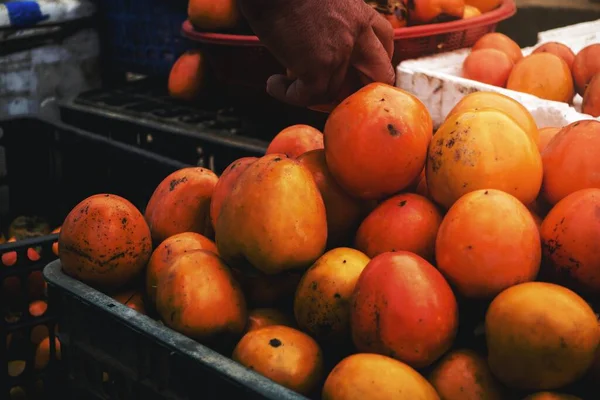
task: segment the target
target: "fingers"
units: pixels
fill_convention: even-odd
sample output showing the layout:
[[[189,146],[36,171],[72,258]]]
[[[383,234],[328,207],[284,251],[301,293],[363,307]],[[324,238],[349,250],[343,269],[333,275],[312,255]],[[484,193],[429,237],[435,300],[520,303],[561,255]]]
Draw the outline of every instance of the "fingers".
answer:
[[[358,38],[353,52],[352,65],[359,73],[362,83],[367,84],[373,82],[380,82],[393,85],[395,81],[395,74],[390,57],[390,53],[384,46],[375,32],[375,27],[368,29]],[[393,46],[393,38],[392,40],[392,48]]]
[[[394,52],[394,30],[389,22],[384,17],[377,13],[372,22],[372,27],[375,34],[385,49],[391,60]]]
[[[327,93],[327,84],[326,80],[320,79],[321,82],[316,82],[312,84],[307,84],[306,81],[300,78],[294,79],[289,78],[283,75],[272,75],[267,82],[267,91],[270,95],[278,100],[295,106],[304,107],[311,105],[318,104],[325,100]]]
[[[283,102],[296,106],[303,107],[327,103],[334,99],[340,91],[344,82],[349,64],[349,60],[340,62],[337,66],[333,65],[327,66],[316,66],[316,78],[312,79],[308,79],[305,77],[300,78],[288,70],[287,75],[275,75],[270,77],[267,82],[267,92],[273,97]]]

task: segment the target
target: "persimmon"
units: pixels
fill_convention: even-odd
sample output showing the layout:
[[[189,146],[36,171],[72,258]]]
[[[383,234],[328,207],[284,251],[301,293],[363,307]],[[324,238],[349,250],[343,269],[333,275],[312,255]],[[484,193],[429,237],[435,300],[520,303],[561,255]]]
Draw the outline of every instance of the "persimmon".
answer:
[[[323,136],[322,132],[312,126],[300,124],[288,127],[277,134],[270,143],[265,154],[284,154],[291,158],[297,158],[302,154],[308,151],[323,148]]]
[[[349,195],[341,188],[332,175],[327,165],[325,151],[321,149],[307,152],[298,157],[298,161],[310,171],[318,187],[324,203],[326,212],[328,236],[327,241],[328,248],[333,248],[339,246],[349,245],[351,242],[363,216],[364,206],[363,202]]]
[[[483,13],[485,13],[493,10],[497,8],[502,4],[502,0],[465,0],[465,4],[471,6],[475,7]]]
[[[325,382],[322,392],[322,400],[360,400],[364,399],[375,400],[439,400],[440,398],[429,382],[415,370],[406,364],[386,356],[366,353],[358,353],[347,357],[340,361],[330,373]]]
[[[350,301],[360,275],[370,260],[368,256],[357,250],[349,248],[337,248],[327,252],[322,256],[306,271],[298,285],[294,300],[294,313],[299,326],[304,331],[319,340],[335,341],[342,341],[350,338]]]
[[[171,68],[168,81],[168,90],[171,97],[182,100],[191,101],[197,98],[205,86],[206,76],[206,71],[207,67],[205,58],[202,52],[198,50],[189,50],[180,56]]]
[[[36,348],[34,365],[36,370],[41,370],[47,367],[50,361],[51,354],[50,343],[50,339],[51,338],[47,337],[42,340]],[[61,347],[59,339],[55,336],[54,342],[54,346],[55,356],[56,360],[61,360]]]
[[[538,146],[540,153],[544,151],[550,142],[558,133],[563,128],[559,127],[547,127],[545,128],[539,129],[539,134],[540,138]]]
[[[456,299],[449,285],[438,270],[424,259],[413,253],[403,251],[383,253],[373,258],[365,268],[358,279],[351,302],[351,329],[353,341],[359,352],[374,353],[386,355],[406,363],[415,368],[422,368],[430,365],[450,349],[458,328],[458,308]]]
[[[52,244],[52,251],[57,257],[59,256],[59,252],[58,241],[57,241]],[[50,233],[55,234],[60,233],[61,229],[61,227],[59,226]]]
[[[414,96],[398,88],[380,83],[372,83],[357,91],[341,103],[330,115],[325,125],[324,136],[326,161],[330,171],[340,186],[349,194],[355,197],[368,200],[379,200],[405,189],[416,179],[422,170],[426,159],[427,148],[432,136],[432,120],[424,104]]]
[[[445,22],[463,18],[465,1],[463,0],[403,0],[408,11],[408,15],[410,24],[414,25],[434,23]]]
[[[536,144],[539,142],[539,134],[536,122],[532,115],[527,108],[516,100],[503,94],[486,91],[477,91],[464,96],[453,108],[448,114],[446,118],[464,111],[471,110],[476,110],[484,108],[492,108],[503,112],[514,119],[525,131]]]
[[[211,198],[210,211],[211,222],[214,230],[216,226],[217,219],[220,213],[222,205],[226,198],[233,189],[233,187],[237,179],[248,167],[251,164],[259,158],[255,157],[243,157],[233,162],[225,168],[216,184]]]
[[[135,206],[122,197],[110,194],[98,194],[87,198],[75,206],[66,217],[59,236],[59,254],[63,272],[92,286],[104,289],[116,289],[126,284],[142,271],[151,255],[152,247],[150,231],[143,216]]]
[[[238,284],[234,279],[230,270],[217,255],[212,252],[204,250],[196,250],[179,256],[164,274],[161,284],[157,289],[156,298],[156,308],[162,320],[166,325],[179,332],[196,340],[206,343],[227,342],[238,337],[242,334],[247,322],[247,312],[245,299]]]
[[[542,191],[544,198],[551,204],[555,204],[568,195],[578,190],[589,188],[600,188],[600,175],[596,172],[600,170],[600,158],[597,153],[600,143],[600,122],[595,120],[582,120],[568,125],[555,135],[542,153],[544,173]]]
[[[466,58],[463,63],[462,70],[462,76],[466,78],[487,84],[501,87],[505,87],[509,76],[513,68],[514,64],[507,54],[499,50],[490,48],[472,51]]]
[[[539,282],[529,282],[513,286],[499,294],[492,302],[487,310],[485,321],[485,331],[488,353],[488,363],[492,372],[500,382],[514,389],[543,390],[551,390],[563,387],[581,378],[592,364],[595,351],[600,341],[600,332],[594,311],[583,299],[569,289],[549,283]]]
[[[600,73],[600,43],[596,43],[587,46],[580,51],[575,57],[572,67],[572,71],[576,89],[578,94],[584,96],[587,86],[596,74]]]
[[[492,374],[485,359],[475,352],[468,349],[457,349],[446,354],[437,364],[428,377],[429,381],[438,393],[442,399],[469,400],[476,400],[480,399],[493,400],[500,400],[504,399],[501,387]]]
[[[463,15],[463,19],[467,19],[479,16],[483,13],[476,7],[471,5],[465,4],[464,12]]]
[[[487,108],[468,110],[450,116],[438,129],[430,146],[426,173],[428,189],[433,199],[447,209],[464,194],[481,189],[495,189],[504,191],[516,197],[525,204],[533,202],[537,197],[541,186],[543,171],[541,158],[536,144],[520,125],[511,117],[499,110]]]
[[[202,235],[194,232],[184,232],[170,237],[163,241],[153,252],[149,260],[146,272],[146,291],[149,300],[153,305],[156,301],[156,291],[161,281],[162,275],[179,255],[196,250],[208,250],[218,255],[218,251],[214,242]]]
[[[144,215],[150,229],[154,243],[158,244],[169,237],[179,233],[188,232],[196,232],[211,238],[213,231],[210,216],[210,204],[213,192],[218,180],[217,175],[211,170],[200,167],[187,167],[174,172],[166,177],[157,187],[149,200]]]
[[[317,343],[308,335],[298,330],[283,325],[275,325],[253,330],[245,334],[234,349],[232,359],[281,385],[304,395],[309,395],[316,389],[322,378],[324,372],[322,351]]]
[[[203,30],[221,30],[235,28],[239,23],[241,19],[241,15],[236,0],[190,0],[188,4],[188,17],[191,23],[197,28]]]
[[[592,78],[586,89],[583,97],[582,110],[583,113],[590,115],[594,117],[600,117],[600,71]]]
[[[430,261],[434,259],[435,242],[438,229],[442,221],[442,214],[435,204],[424,197],[410,193],[404,193],[391,197],[383,202],[364,219],[357,232],[355,241],[356,247],[370,257],[389,251],[410,251]]]
[[[542,223],[541,234],[545,259],[551,273],[559,283],[590,294],[594,294],[600,292],[600,255],[595,244],[600,231],[600,222],[597,217],[597,213],[600,208],[600,188],[591,188],[576,191],[565,197],[552,208]]]
[[[30,315],[34,317],[40,317],[44,315],[47,310],[48,306],[46,302],[46,301],[41,300],[37,300],[30,303],[28,309]]]
[[[556,42],[547,42],[534,49],[533,54],[547,52],[555,55],[559,57],[565,61],[570,70],[572,70],[574,59],[575,61],[575,54],[569,47],[562,43]]]
[[[472,51],[476,51],[482,49],[494,49],[499,50],[507,54],[509,57],[515,64],[521,60],[523,56],[520,46],[514,41],[504,34],[497,32],[493,32],[484,35],[476,41],[472,48]],[[477,7],[484,13],[484,9]]]
[[[325,205],[311,172],[295,159],[289,158],[282,154],[270,154],[262,157],[251,165],[237,180],[233,190],[223,203],[216,227],[216,242],[220,256],[233,268],[244,270],[256,270],[269,275],[276,275],[287,271],[307,269],[325,251],[327,237],[327,225]]]
[[[571,72],[567,64],[563,59],[556,55],[548,52],[541,52],[528,55],[516,64],[511,72],[506,85],[507,89],[513,90],[530,94],[543,99],[569,103],[571,103],[575,94]]]
[[[439,270],[460,294],[468,298],[477,298],[490,299],[509,287],[518,283],[535,280],[540,267],[541,257],[541,246],[538,228],[530,212],[517,198],[499,190],[481,189],[469,193],[460,198],[449,210],[441,224],[436,241],[436,259]]]

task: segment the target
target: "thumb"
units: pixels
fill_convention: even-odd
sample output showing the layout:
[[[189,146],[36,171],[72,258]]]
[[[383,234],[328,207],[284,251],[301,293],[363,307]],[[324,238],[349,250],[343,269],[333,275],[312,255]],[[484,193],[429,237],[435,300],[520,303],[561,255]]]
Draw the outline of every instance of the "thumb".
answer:
[[[327,93],[327,81],[321,79],[308,83],[301,78],[292,79],[284,75],[272,75],[267,82],[267,92],[273,97],[280,101],[299,107],[304,107],[317,104],[326,101]]]

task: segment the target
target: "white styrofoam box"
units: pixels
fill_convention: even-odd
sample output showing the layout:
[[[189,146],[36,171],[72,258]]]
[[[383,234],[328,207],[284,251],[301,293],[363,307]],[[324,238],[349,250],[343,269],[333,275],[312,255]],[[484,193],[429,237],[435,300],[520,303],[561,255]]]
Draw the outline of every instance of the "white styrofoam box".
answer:
[[[455,51],[401,62],[397,67],[396,86],[415,94],[428,108],[432,116],[435,126],[439,126],[453,107],[467,94],[477,91],[488,91],[500,93],[511,97],[520,102],[531,111],[539,127],[559,126],[583,119],[592,119],[593,117],[579,113],[581,106],[581,96],[576,96],[572,106],[565,103],[540,99],[535,96],[498,87],[463,78],[462,73],[462,65],[471,50],[466,48]],[[586,34],[572,38],[563,37],[558,41],[568,45],[575,53],[590,44],[600,43],[600,31],[593,34]],[[524,56],[530,54],[538,45],[523,49]]]
[[[575,38],[598,34],[600,31],[600,20],[594,20],[596,21],[585,22],[568,26],[545,31],[538,33],[538,42],[540,43],[554,41],[560,42],[566,38]]]
[[[58,110],[55,106],[55,101],[72,97],[84,91],[96,88],[100,85],[99,56],[99,39],[96,31],[92,29],[85,29],[77,32],[59,42],[36,47],[0,56],[0,119],[5,117],[28,114],[41,115],[51,118],[58,118]]]

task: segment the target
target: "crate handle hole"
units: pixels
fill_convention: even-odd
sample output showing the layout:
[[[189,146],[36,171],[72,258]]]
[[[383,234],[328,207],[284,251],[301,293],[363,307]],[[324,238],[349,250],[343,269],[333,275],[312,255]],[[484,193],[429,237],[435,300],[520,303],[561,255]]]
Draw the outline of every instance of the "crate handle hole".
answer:
[[[109,303],[107,306],[110,308],[112,308],[116,306],[114,303]]]

